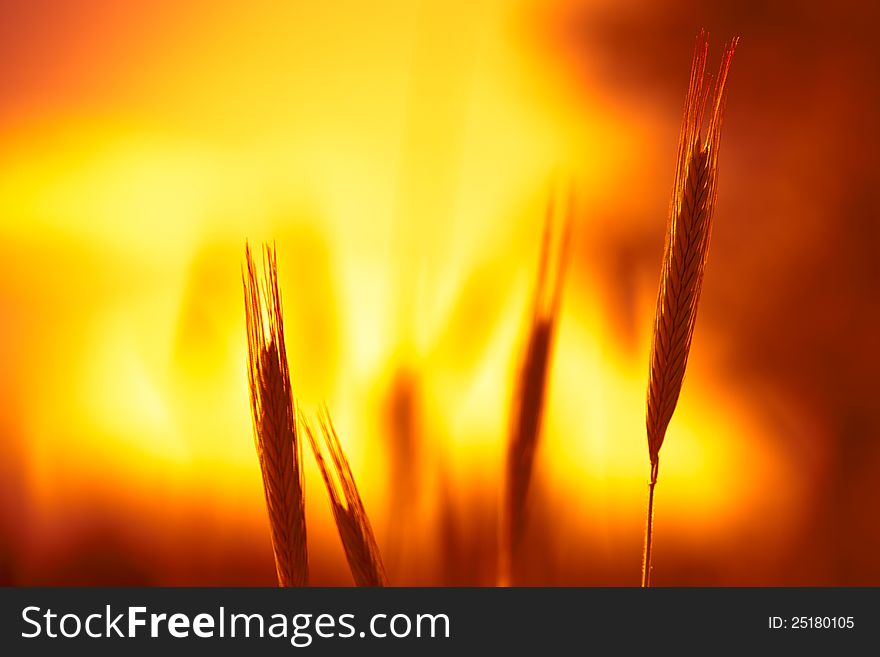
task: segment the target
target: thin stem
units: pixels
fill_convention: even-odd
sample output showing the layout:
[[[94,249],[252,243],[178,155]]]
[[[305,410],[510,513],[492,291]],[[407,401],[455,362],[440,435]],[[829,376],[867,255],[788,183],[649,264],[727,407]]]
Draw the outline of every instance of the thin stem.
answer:
[[[659,459],[651,463],[651,477],[649,483],[649,494],[647,510],[647,517],[644,552],[642,580],[642,588],[650,587],[650,581],[652,566],[653,523],[654,492],[657,480]]]

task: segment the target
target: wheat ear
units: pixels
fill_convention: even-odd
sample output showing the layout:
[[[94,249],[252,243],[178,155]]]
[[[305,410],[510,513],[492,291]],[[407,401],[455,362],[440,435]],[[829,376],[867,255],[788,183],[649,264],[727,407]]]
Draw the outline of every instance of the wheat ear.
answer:
[[[301,446],[296,427],[296,413],[292,396],[284,338],[281,299],[278,285],[276,255],[272,247],[264,247],[264,274],[262,282],[258,276],[250,248],[246,245],[246,270],[243,277],[248,345],[248,377],[256,448],[260,465],[271,530],[279,586],[303,586],[307,584],[308,568],[301,453]]]
[[[539,441],[554,336],[562,293],[568,257],[571,226],[572,200],[570,194],[561,235],[554,243],[553,232],[555,210],[553,200],[548,204],[529,333],[523,353],[511,410],[507,455],[500,558],[499,563],[499,583],[505,585],[512,582],[520,542],[524,531],[526,515],[526,504],[537,446]],[[555,267],[550,264],[555,257]]]
[[[650,586],[653,533],[654,491],[657,480],[660,449],[680,394],[696,319],[697,309],[708,252],[717,187],[717,163],[729,68],[738,40],[734,39],[725,50],[713,89],[705,69],[709,43],[706,33],[702,31],[696,42],[680,137],[677,167],[669,215],[651,348],[646,417],[647,439],[651,466],[642,578],[642,586]],[[709,113],[705,139],[700,139],[708,107]]]
[[[387,580],[380,552],[365,509],[348,462],[341,447],[338,436],[325,406],[319,411],[318,422],[324,443],[327,447],[338,487],[323,456],[321,447],[315,434],[315,429],[308,423],[303,424],[329,495],[334,517],[350,570],[357,586],[387,586]]]

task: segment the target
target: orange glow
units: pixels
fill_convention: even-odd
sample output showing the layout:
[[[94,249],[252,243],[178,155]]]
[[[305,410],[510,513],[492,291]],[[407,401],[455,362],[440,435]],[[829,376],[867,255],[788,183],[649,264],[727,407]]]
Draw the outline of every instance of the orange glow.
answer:
[[[293,386],[307,411],[327,400],[383,549],[392,583],[491,583],[509,404],[537,260],[543,207],[553,174],[573,178],[578,194],[573,260],[556,343],[528,539],[535,568],[530,584],[637,583],[648,472],[644,419],[647,360],[679,112],[688,70],[679,68],[666,98],[628,99],[591,68],[573,83],[564,57],[545,45],[537,2],[406,0],[251,3],[165,1],[130,5],[100,1],[56,14],[1,3],[25,35],[1,47],[19,66],[6,85],[0,122],[1,378],[0,431],[11,471],[0,530],[10,549],[9,583],[271,583],[274,570],[248,406],[245,335],[240,270],[245,242],[276,241]],[[657,491],[657,583],[790,583],[776,568],[796,547],[818,488],[826,426],[788,389],[755,394],[758,384],[729,375],[724,313],[711,299],[735,273],[731,258],[709,259],[707,285],[684,390],[664,445]],[[404,527],[398,521],[389,402],[401,372],[418,420],[417,490]],[[314,584],[349,583],[318,473],[307,454],[307,508]],[[733,107],[722,149],[717,221],[722,238],[740,219],[734,197],[746,174],[735,141],[741,114]],[[609,264],[618,238],[645,234],[646,254],[624,284]],[[790,423],[819,446],[813,459],[791,458]],[[747,90],[734,61],[731,106]],[[691,42],[677,42],[676,57],[686,63]],[[747,557],[729,568],[724,561],[739,550]]]

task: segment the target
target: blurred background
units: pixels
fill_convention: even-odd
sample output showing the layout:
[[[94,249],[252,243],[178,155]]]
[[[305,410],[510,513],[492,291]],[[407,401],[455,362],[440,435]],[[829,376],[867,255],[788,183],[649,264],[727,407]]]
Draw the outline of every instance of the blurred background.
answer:
[[[577,196],[571,260],[559,324],[520,570],[515,584],[638,585],[649,467],[644,425],[648,351],[681,116],[695,34],[704,26],[711,35],[710,70],[716,70],[725,41],[741,36],[730,79],[713,239],[687,379],[663,449],[656,497],[655,585],[880,585],[880,416],[878,409],[880,358],[880,189],[875,172],[879,9],[868,3],[647,0],[386,0],[144,2],[3,0],[0,14],[0,585],[273,584],[275,573],[248,403],[241,269],[245,242],[276,241],[293,384],[307,411],[326,399],[351,462],[394,585],[492,585],[496,582],[499,508],[510,403],[528,320],[545,207],[555,179],[572,179]],[[312,584],[348,585],[351,581],[314,460],[306,453],[306,487]]]

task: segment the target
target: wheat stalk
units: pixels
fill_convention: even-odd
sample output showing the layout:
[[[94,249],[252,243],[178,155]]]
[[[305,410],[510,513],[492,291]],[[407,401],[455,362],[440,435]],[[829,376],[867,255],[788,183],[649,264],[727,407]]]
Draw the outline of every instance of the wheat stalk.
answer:
[[[279,586],[303,586],[307,584],[308,568],[301,453],[301,447],[296,428],[296,413],[292,395],[284,338],[281,299],[278,285],[276,255],[273,249],[264,246],[264,279],[261,284],[249,246],[246,246],[246,271],[243,275],[248,346],[248,375],[255,439],[270,523]]]
[[[507,457],[500,557],[499,562],[499,583],[506,585],[511,583],[526,519],[526,504],[541,427],[552,347],[564,282],[571,226],[572,203],[570,195],[561,235],[555,245],[553,240],[554,202],[548,204],[531,321],[511,409]],[[555,267],[551,272],[551,260],[555,257]]]
[[[680,394],[696,319],[697,309],[708,252],[717,187],[717,165],[728,72],[738,40],[734,39],[725,50],[713,89],[705,70],[708,50],[708,36],[702,31],[696,42],[680,137],[677,169],[670,208],[652,340],[646,415],[647,438],[651,465],[642,582],[643,587],[650,586],[653,533],[654,491],[657,480],[660,449]],[[709,114],[705,140],[700,139],[708,104]]]
[[[330,498],[333,514],[351,573],[357,586],[387,586],[387,580],[380,552],[365,509],[348,462],[341,447],[336,430],[325,406],[319,412],[318,421],[323,440],[330,454],[330,458],[338,485],[334,481],[313,428],[309,423],[304,422],[304,427]]]

